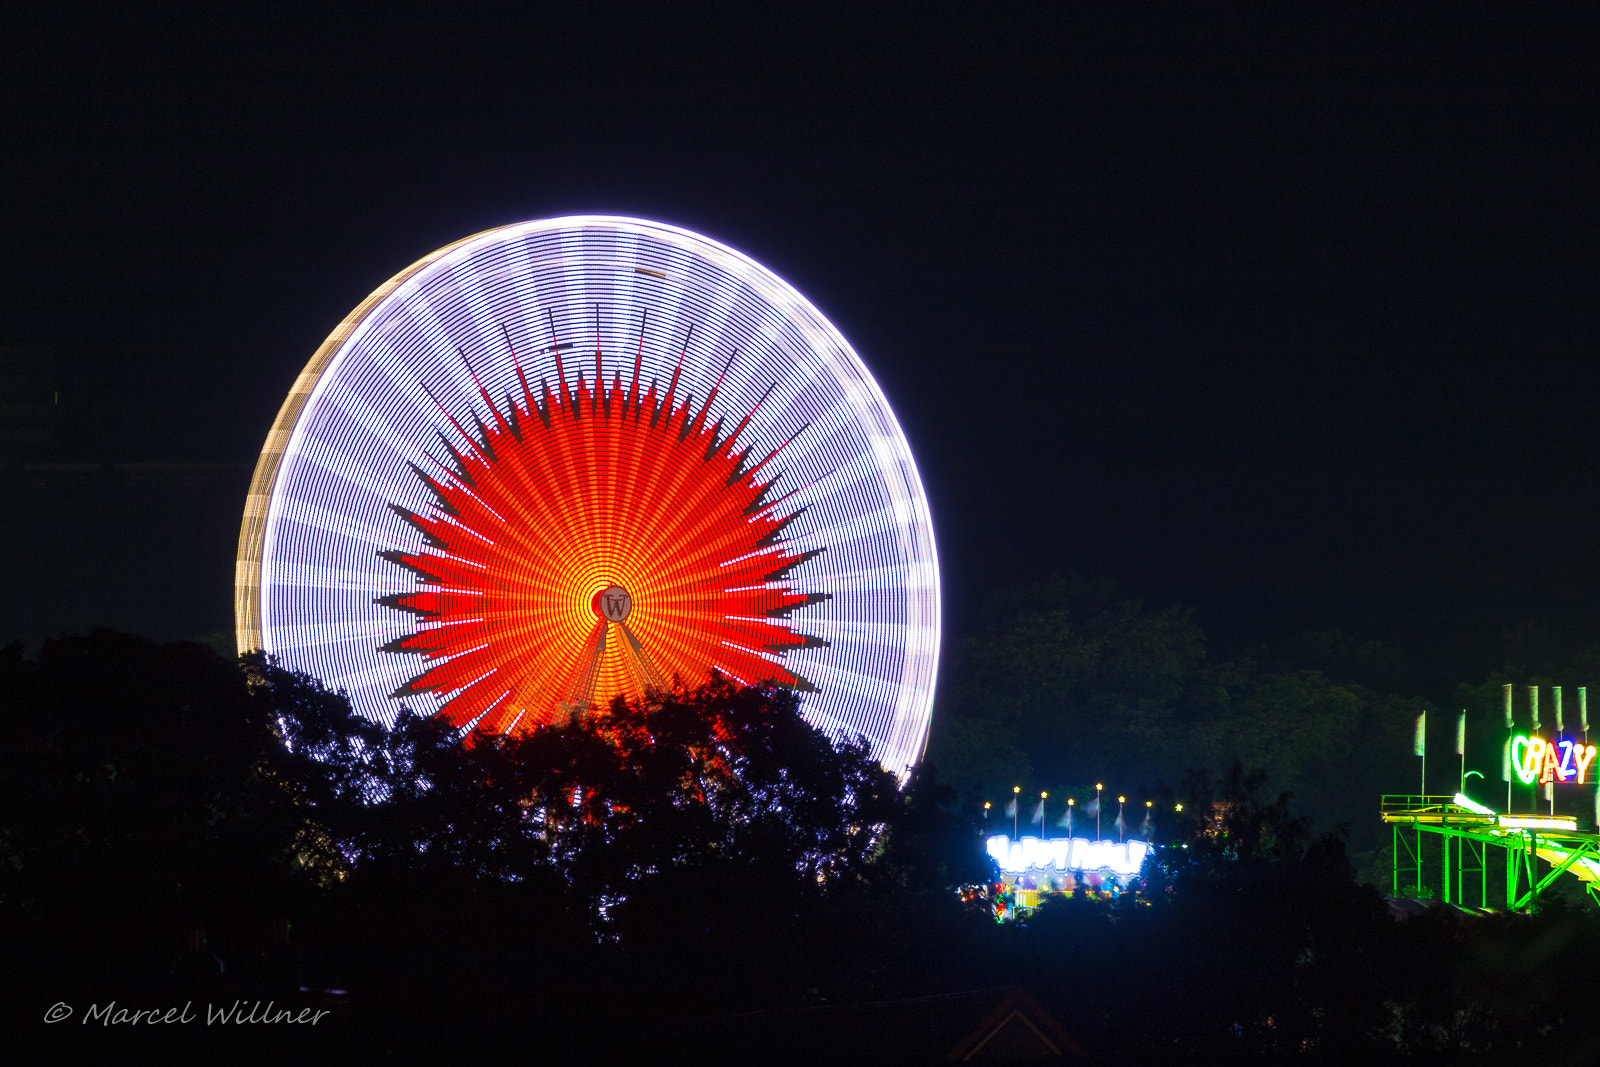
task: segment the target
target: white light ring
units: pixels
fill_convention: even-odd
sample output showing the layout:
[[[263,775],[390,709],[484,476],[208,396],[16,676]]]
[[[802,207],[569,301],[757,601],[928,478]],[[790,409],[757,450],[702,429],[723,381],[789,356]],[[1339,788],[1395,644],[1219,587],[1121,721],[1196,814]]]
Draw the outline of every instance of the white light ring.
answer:
[[[488,231],[460,240],[417,261],[382,285],[341,322],[312,357],[282,406],[256,466],[241,528],[236,578],[236,618],[240,650],[263,647],[263,587],[272,580],[273,541],[284,503],[276,497],[282,470],[292,465],[304,441],[307,411],[316,411],[321,393],[337,377],[340,363],[374,328],[388,334],[421,309],[408,303],[410,297],[428,285],[428,308],[439,307],[465,287],[479,297],[495,277],[516,284],[517,299],[533,307],[552,306],[552,287],[592,297],[582,270],[586,245],[580,245],[564,284],[554,287],[547,276],[529,273],[538,267],[519,240],[538,233],[559,232],[614,230],[619,242],[607,255],[626,261],[630,240],[635,259],[640,258],[639,235],[660,241],[683,274],[707,273],[697,260],[721,270],[756,294],[788,327],[798,331],[813,362],[793,355],[796,369],[820,364],[842,395],[872,453],[872,462],[895,516],[896,552],[904,572],[904,650],[891,723],[873,740],[886,764],[900,771],[920,756],[925,743],[939,643],[939,582],[930,515],[911,453],[879,387],[839,331],[787,284],[736,251],[689,231],[648,221],[602,216],[579,216],[530,222]],[[496,244],[506,249],[507,265],[490,276],[474,276],[441,287],[432,281]],[[736,310],[725,294],[701,315],[720,309],[725,320]],[[679,306],[704,293],[687,288],[679,294]],[[827,434],[819,434],[817,447],[833,452]],[[574,370],[583,369],[581,346],[573,352]],[[756,317],[769,328],[772,321],[762,313]]]

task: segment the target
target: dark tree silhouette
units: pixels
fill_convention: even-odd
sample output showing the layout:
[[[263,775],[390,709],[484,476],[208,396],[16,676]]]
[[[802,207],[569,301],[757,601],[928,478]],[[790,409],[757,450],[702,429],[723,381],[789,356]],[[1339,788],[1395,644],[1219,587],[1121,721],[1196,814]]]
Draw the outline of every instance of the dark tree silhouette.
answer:
[[[275,671],[256,675],[268,688],[248,682],[238,669],[199,644],[160,645],[103,631],[46,642],[37,661],[25,660],[15,645],[0,657],[0,898],[9,913],[46,920],[52,915],[91,938],[118,927],[125,935],[169,940],[174,946],[195,927],[220,933],[231,914],[279,912],[297,871],[330,863],[310,815],[321,777],[308,758],[287,751],[277,736],[275,700],[289,690],[309,710],[321,695],[280,681]]]
[[[337,1017],[347,1052],[465,1056],[535,1046],[546,1058],[659,1058],[661,1034],[695,1034],[701,1018],[749,1009],[867,1002],[1024,984],[1102,1058],[1132,1062],[1252,1056],[1337,1061],[1476,1056],[1483,1062],[1588,1062],[1597,1050],[1586,1018],[1568,1003],[1600,941],[1596,918],[1552,900],[1545,915],[1468,918],[1450,910],[1395,923],[1375,892],[1357,883],[1339,834],[1317,833],[1256,775],[1191,776],[1181,816],[1165,804],[1141,896],[1054,899],[1023,924],[1001,926],[962,907],[955,888],[991,877],[980,828],[926,764],[898,784],[858,741],[826,737],[802,719],[793,693],[714,678],[514,737],[469,734],[407,712],[389,729],[356,716],[343,696],[257,655],[232,664],[200,645],[163,645],[105,632],[48,641],[35,661],[14,647],[0,651],[0,947],[13,1004],[40,1054],[59,1055],[62,1030],[43,1031],[37,1018],[53,1001],[274,999],[299,1005],[328,987],[351,990]],[[1315,678],[1278,672],[1272,693],[1324,692]],[[287,1036],[248,1050],[286,1055]]]

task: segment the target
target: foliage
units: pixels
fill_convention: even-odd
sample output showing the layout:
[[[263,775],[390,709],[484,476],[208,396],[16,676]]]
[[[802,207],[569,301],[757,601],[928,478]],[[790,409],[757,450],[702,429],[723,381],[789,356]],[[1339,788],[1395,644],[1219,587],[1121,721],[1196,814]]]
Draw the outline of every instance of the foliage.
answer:
[[[1404,660],[1399,651],[1333,631],[1303,634],[1280,649],[1211,660],[1200,628],[1183,607],[1152,608],[1119,594],[1112,582],[1052,578],[1031,587],[999,589],[985,609],[985,628],[961,648],[934,719],[931,753],[955,785],[994,798],[1008,795],[1013,784],[1086,799],[1095,781],[1107,781],[1112,789],[1152,800],[1194,768],[1223,768],[1235,762],[1265,771],[1273,788],[1294,792],[1301,808],[1326,824],[1351,823],[1364,851],[1381,845],[1370,811],[1376,795],[1408,787],[1409,728],[1424,701],[1373,687],[1404,679]]]
[[[954,902],[954,890],[964,886],[979,886],[992,882],[997,872],[991,859],[972,845],[982,835],[982,825],[958,803],[955,790],[939,781],[935,766],[926,762],[914,768],[895,802],[896,810],[884,823],[883,842],[868,873],[874,884],[907,895],[923,904]]]
[[[1593,1036],[1567,1004],[1600,943],[1600,919],[1551,899],[1540,915],[1469,919],[1444,909],[1398,923],[1353,873],[1342,832],[1318,833],[1262,773],[1190,774],[1179,814],[1167,803],[1140,896],[1054,899],[1024,924],[1001,925],[962,909],[953,887],[992,877],[973,810],[925,763],[899,788],[857,742],[830,740],[803,722],[791,693],[712,680],[513,738],[469,735],[409,713],[387,730],[356,716],[341,695],[258,656],[231,666],[198,645],[161,646],[106,632],[48,642],[35,662],[13,647],[0,654],[0,941],[27,1011],[134,990],[169,999],[307,998],[301,987],[352,989],[348,1050],[372,1055],[473,1054],[534,1042],[553,1058],[660,1051],[653,1020],[841,1002],[929,1004],[941,993],[1023,984],[1102,1059],[1211,1061],[1244,1055],[1343,1062],[1432,1056],[1495,1062],[1593,1059]],[[1410,710],[1319,668],[1262,658],[1184,668],[1189,674],[1141,689],[1196,741],[1219,716],[1302,716],[1322,746],[1338,751],[1343,731]],[[1125,605],[1084,630],[1160,632]],[[1145,651],[1100,657],[1085,677],[1105,684]],[[1326,767],[1262,738],[1263,752],[1314,777]]]
[[[1308,821],[1291,816],[1288,797],[1264,798],[1262,776],[1234,768],[1218,780],[1197,774],[1188,781],[1183,813],[1150,854],[1143,872],[1147,904],[1126,895],[1114,905],[1082,899],[1064,900],[1047,908],[1029,925],[1034,959],[1049,959],[1053,949],[1068,947],[1112,989],[1138,989],[1140,1002],[1161,1006],[1159,1022],[1124,1040],[1143,1055],[1213,1056],[1332,1052],[1359,1045],[1374,1019],[1367,974],[1373,939],[1391,925],[1376,892],[1356,883],[1339,835],[1314,833]],[[1092,988],[1082,994],[1096,1000],[1104,994]]]
[[[14,646],[0,654],[0,801],[0,903],[12,916],[43,908],[105,914],[130,905],[174,928],[213,927],[217,916],[248,904],[258,924],[289,909],[291,896],[334,884],[466,886],[514,885],[539,895],[595,932],[651,925],[651,900],[667,909],[672,886],[748,884],[797,906],[834,888],[865,884],[891,824],[911,807],[861,739],[831,741],[799,716],[797,696],[782,689],[739,687],[718,676],[696,689],[683,686],[514,737],[476,733],[464,739],[445,722],[404,712],[389,730],[354,713],[345,697],[258,654],[230,666],[201,645],[160,645],[103,631],[47,643],[36,663]],[[895,837],[894,857],[904,856],[919,828]],[[982,858],[975,835],[967,851]]]
[[[6,852],[0,867],[0,903],[22,912],[78,906],[94,900],[132,903],[150,915],[176,921],[179,911],[203,921],[236,905],[241,891],[264,904],[303,862],[327,862],[329,856],[310,857],[317,840],[310,810],[322,776],[309,757],[286,750],[277,733],[278,693],[245,683],[238,669],[197,644],[160,645],[107,631],[46,642],[37,662],[26,660],[17,645],[0,654],[0,809]],[[293,700],[314,723],[321,694],[296,689]]]
[[[1111,765],[1146,780],[1165,765],[1158,750],[1174,742],[1172,727],[1182,706],[1202,707],[1215,696],[1202,669],[1205,658],[1203,636],[1184,608],[1148,610],[1141,602],[1119,598],[1109,583],[1085,583],[1054,578],[1028,589],[1008,588],[996,592],[986,612],[991,625],[962,648],[962,669],[937,715],[932,755],[962,783],[997,790],[1012,783],[1019,765],[1005,766],[1009,754],[1020,749],[1046,781],[1085,779]]]
[[[657,883],[760,878],[765,889],[803,896],[861,878],[882,825],[893,815],[897,799],[895,779],[871,758],[864,740],[832,742],[800,718],[795,694],[770,687],[740,687],[716,676],[699,688],[677,687],[638,701],[615,700],[608,708],[511,738],[479,732],[461,740],[443,721],[404,714],[382,742],[350,757],[348,776],[376,799],[329,822],[329,832],[359,868],[435,871],[510,882],[552,877],[600,926],[611,918],[631,919]]]

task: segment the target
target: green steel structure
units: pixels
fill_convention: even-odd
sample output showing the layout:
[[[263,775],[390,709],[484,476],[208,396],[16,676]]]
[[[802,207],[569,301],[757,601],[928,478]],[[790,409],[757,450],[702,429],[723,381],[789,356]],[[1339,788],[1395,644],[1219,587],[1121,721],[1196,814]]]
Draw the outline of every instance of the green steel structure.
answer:
[[[1381,802],[1381,816],[1393,831],[1393,895],[1435,896],[1445,902],[1491,909],[1519,910],[1528,907],[1562,874],[1571,874],[1583,882],[1590,898],[1600,904],[1600,833],[1579,830],[1573,817],[1501,814],[1458,793],[1450,796],[1384,795]],[[1438,883],[1432,883],[1427,868],[1436,870]],[[1549,866],[1543,874],[1538,860]]]

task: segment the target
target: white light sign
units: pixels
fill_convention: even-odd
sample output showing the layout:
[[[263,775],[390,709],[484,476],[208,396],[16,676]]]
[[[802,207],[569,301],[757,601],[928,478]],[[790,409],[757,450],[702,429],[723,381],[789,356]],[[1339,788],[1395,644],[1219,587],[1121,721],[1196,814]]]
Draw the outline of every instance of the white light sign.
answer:
[[[1020,874],[1030,871],[1103,871],[1130,877],[1138,874],[1148,849],[1147,841],[1133,840],[1121,843],[1109,841],[1091,841],[1086,838],[1062,838],[1042,839],[1025,835],[1014,843],[1005,835],[996,835],[987,840],[987,852],[995,860],[1001,871],[1007,874]]]

